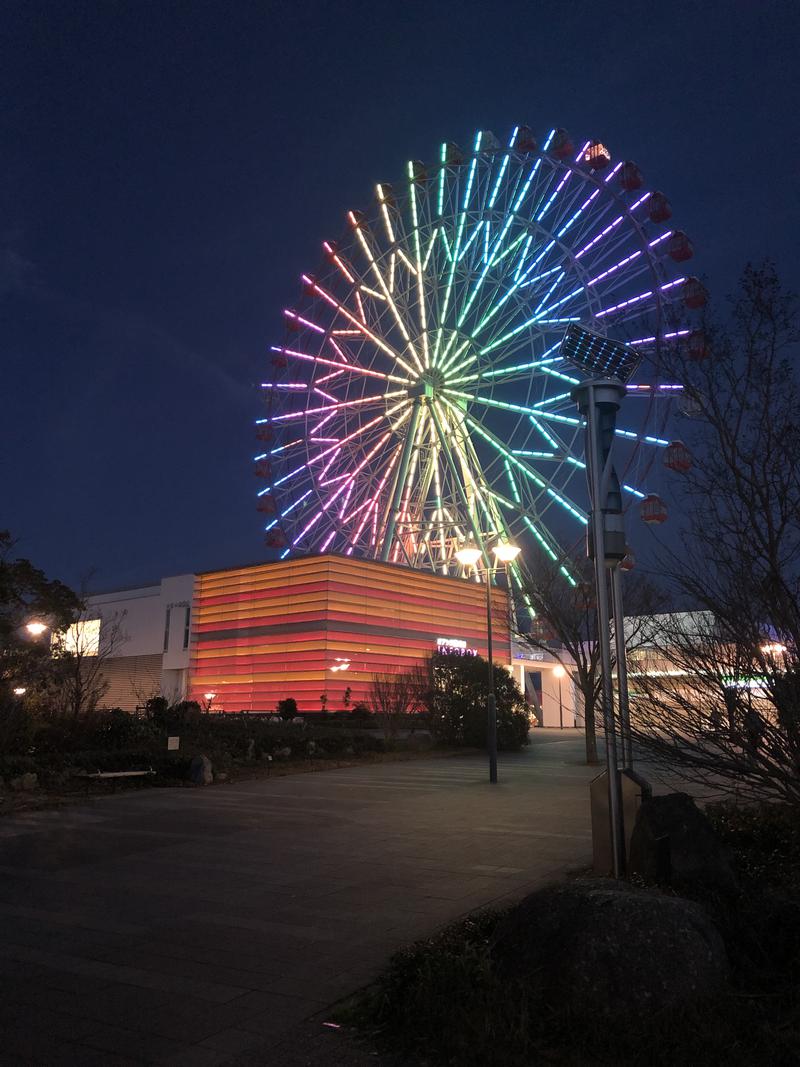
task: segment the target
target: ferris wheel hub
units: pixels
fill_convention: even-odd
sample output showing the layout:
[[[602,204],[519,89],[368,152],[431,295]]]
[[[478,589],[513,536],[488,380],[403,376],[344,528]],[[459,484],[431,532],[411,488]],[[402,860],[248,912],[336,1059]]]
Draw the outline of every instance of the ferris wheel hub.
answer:
[[[408,396],[412,398],[417,397],[434,397],[446,386],[447,380],[445,375],[440,368],[432,367],[423,371],[415,383],[408,390]]]

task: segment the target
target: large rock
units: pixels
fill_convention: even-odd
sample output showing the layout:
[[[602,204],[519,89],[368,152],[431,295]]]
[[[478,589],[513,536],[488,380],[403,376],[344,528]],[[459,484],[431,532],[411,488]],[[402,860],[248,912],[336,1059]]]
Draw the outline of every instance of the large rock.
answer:
[[[561,1011],[608,1016],[694,1003],[723,989],[729,968],[722,938],[704,910],[693,902],[604,880],[586,879],[535,892],[523,900],[497,927],[491,950],[501,975],[526,982],[539,1003]]]
[[[205,786],[212,783],[214,779],[212,763],[208,757],[204,756],[195,756],[191,761],[189,772],[189,779],[192,784]]]
[[[628,873],[639,875],[647,881],[676,887],[694,885],[732,894],[738,890],[738,883],[727,851],[717,837],[710,823],[688,794],[678,793],[644,799],[639,810],[631,839],[628,862]]]

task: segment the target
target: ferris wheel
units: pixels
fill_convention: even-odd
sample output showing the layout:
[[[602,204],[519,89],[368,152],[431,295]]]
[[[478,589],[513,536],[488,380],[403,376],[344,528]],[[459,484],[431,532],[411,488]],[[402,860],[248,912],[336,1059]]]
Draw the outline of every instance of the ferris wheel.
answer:
[[[632,161],[613,163],[607,147],[596,141],[573,143],[565,130],[552,129],[539,144],[525,126],[515,128],[504,147],[490,131],[479,131],[469,152],[444,143],[434,166],[411,161],[401,182],[377,184],[370,212],[349,211],[346,234],[339,242],[325,241],[321,270],[304,276],[301,300],[287,311],[284,342],[271,348],[265,414],[258,421],[258,508],[266,520],[266,542],[282,557],[328,551],[400,563],[445,573],[462,573],[454,554],[469,539],[485,552],[493,538],[516,538],[558,563],[585,532],[587,510],[582,425],[569,393],[580,379],[559,352],[565,329],[573,322],[637,348],[644,360],[617,429],[624,494],[632,502],[653,500],[646,482],[656,454],[674,448],[662,431],[671,386],[658,383],[658,369],[666,345],[703,343],[689,320],[707,298],[701,282],[680,270],[693,253],[687,235],[670,227],[671,205],[661,192],[645,190],[642,174]]]

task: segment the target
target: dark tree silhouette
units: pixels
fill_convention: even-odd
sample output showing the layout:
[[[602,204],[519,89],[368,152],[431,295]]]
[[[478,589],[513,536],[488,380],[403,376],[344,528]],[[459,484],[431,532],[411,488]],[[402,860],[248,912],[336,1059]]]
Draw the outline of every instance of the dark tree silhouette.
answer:
[[[686,420],[685,441],[693,457],[693,467],[675,480],[676,513],[683,525],[679,550],[663,550],[663,563],[682,602],[694,612],[687,618],[676,617],[651,638],[651,648],[636,681],[635,735],[655,759],[682,763],[685,773],[699,780],[753,793],[800,802],[800,391],[797,369],[800,322],[797,299],[784,291],[772,266],[746,268],[726,326],[706,322],[704,340],[671,353],[669,371],[683,386],[693,418]]]

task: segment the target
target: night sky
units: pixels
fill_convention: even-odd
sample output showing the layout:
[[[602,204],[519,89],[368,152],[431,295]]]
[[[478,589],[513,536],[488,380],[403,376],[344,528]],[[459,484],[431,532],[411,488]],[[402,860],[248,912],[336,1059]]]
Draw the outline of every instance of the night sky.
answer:
[[[747,261],[772,256],[787,284],[800,289],[798,258],[800,151],[798,140],[800,18],[795,2],[626,2],[361,3],[144,2],[43,3],[4,3],[0,64],[2,91],[0,254],[0,334],[4,369],[0,429],[0,522],[20,539],[18,549],[52,574],[76,584],[92,569],[95,589],[143,584],[167,575],[257,561],[268,556],[254,505],[253,428],[267,346],[282,339],[281,309],[297,298],[300,271],[316,269],[322,239],[338,237],[346,210],[368,204],[375,182],[396,180],[408,158],[433,159],[442,139],[469,145],[476,129],[493,129],[503,141],[514,124],[528,123],[541,138],[552,125],[605,141],[615,156],[638,161],[649,188],[661,188],[673,202],[673,219],[695,242],[694,271],[704,274],[721,303]]]

